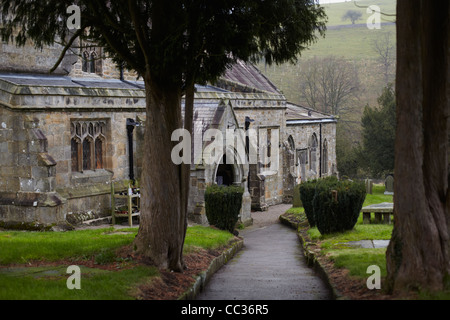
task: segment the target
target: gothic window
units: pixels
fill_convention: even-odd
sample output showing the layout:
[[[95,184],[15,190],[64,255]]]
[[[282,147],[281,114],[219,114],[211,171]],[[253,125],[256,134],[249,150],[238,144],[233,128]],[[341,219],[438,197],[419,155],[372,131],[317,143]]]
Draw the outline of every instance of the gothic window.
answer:
[[[79,140],[76,138],[72,138],[71,141],[71,161],[72,171],[75,172],[80,171],[81,168],[79,168],[79,162],[80,148],[81,144]]]
[[[263,168],[266,169],[270,169],[271,165],[271,154],[272,150],[271,149],[271,143],[272,129],[268,128],[270,129],[265,129],[265,144],[263,141],[265,148],[263,153],[264,161]]]
[[[86,51],[84,51],[82,55],[82,71],[84,72],[88,72],[89,69],[90,71],[90,64],[89,53]]]
[[[92,53],[91,51],[90,60],[90,71],[88,72],[92,73],[96,73],[96,61],[97,55],[94,50]]]
[[[102,72],[102,65],[101,52],[99,48],[95,48],[91,47],[92,48],[86,48],[82,54],[82,71],[88,73],[101,74]]]
[[[287,164],[289,167],[289,171],[292,173],[296,172],[295,171],[295,143],[292,136],[290,135],[288,138],[288,143],[289,149],[287,153]]]
[[[293,137],[291,135],[288,137],[288,141],[289,147],[291,151],[295,150],[295,143]]]
[[[308,164],[307,149],[301,149],[297,150],[297,174],[300,176],[299,181],[300,183],[303,179],[303,182],[306,178],[306,165]]]
[[[106,139],[105,134],[106,120],[101,120],[97,121],[93,120],[73,120],[71,124],[71,150],[72,172],[81,172],[88,170],[103,169],[105,164],[104,160],[105,156],[105,143]]]
[[[83,159],[83,171],[86,170],[91,170],[92,168],[91,161],[92,163],[92,155],[91,148],[92,144],[90,140],[90,138],[85,138],[82,145],[83,151],[82,157]]]
[[[275,171],[279,169],[278,165],[279,157],[278,149],[279,147],[279,129],[274,127],[270,128],[261,128],[259,133],[260,145],[260,159],[262,164],[260,169],[263,171]]]
[[[96,159],[95,168],[98,169],[102,169],[103,167],[103,142],[101,138],[99,136],[95,141],[95,161]]]
[[[309,169],[315,172],[316,172],[317,168],[316,169],[317,154],[317,150],[318,142],[316,134],[314,133],[311,137],[309,143],[309,165],[310,165]]]

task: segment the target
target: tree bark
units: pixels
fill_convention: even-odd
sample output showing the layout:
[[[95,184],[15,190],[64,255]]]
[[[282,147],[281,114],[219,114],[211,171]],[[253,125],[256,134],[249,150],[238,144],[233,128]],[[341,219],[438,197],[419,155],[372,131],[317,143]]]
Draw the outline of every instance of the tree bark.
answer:
[[[136,251],[151,259],[154,264],[161,268],[181,272],[185,266],[183,259],[183,248],[187,225],[187,207],[188,179],[189,175],[182,165],[175,165],[171,158],[171,151],[175,142],[171,142],[171,135],[174,130],[182,128],[181,107],[181,89],[179,85],[167,83],[160,84],[152,79],[148,71],[144,78],[146,89],[146,97],[147,111],[145,133],[145,150],[141,180],[141,210],[139,230],[134,242]]]
[[[448,288],[450,272],[449,209],[448,130],[449,102],[449,12],[450,6],[448,1],[406,0],[397,0],[397,78],[396,83],[397,125],[395,148],[394,227],[391,241],[387,250],[387,287],[393,294],[413,290],[428,291],[439,291]]]

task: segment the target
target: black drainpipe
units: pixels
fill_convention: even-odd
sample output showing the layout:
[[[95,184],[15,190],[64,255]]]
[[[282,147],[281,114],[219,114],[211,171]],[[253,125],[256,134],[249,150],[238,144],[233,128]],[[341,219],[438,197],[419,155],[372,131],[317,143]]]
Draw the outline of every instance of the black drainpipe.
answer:
[[[320,140],[319,149],[320,147],[319,154],[319,177],[322,177],[322,123],[320,123]]]
[[[134,119],[128,118],[126,119],[127,137],[128,135],[129,154],[129,177],[133,184],[135,183],[133,162],[133,131],[134,129],[138,124]]]

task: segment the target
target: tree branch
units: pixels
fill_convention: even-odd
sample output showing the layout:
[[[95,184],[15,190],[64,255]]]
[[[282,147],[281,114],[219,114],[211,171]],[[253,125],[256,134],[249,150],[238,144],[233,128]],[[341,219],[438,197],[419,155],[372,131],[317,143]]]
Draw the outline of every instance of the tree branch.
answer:
[[[150,65],[149,64],[149,60],[148,57],[146,53],[149,47],[148,38],[149,40],[148,35],[145,30],[145,26],[138,15],[139,10],[138,9],[135,2],[130,0],[128,2],[129,10],[132,22],[133,23],[137,39],[144,57],[146,66]]]
[[[56,70],[57,67],[59,66],[63,59],[66,53],[70,48],[74,41],[81,35],[84,30],[84,28],[80,28],[74,33],[68,42],[64,47],[58,59],[54,65],[49,71],[49,73],[51,73]]]
[[[133,59],[133,54],[129,50],[127,46],[122,43],[117,42],[121,40],[114,36],[110,29],[103,24],[100,22],[94,25],[94,27],[100,29],[102,34],[103,38],[110,48],[114,50],[117,55],[124,61],[132,67],[136,72],[143,74],[143,70],[138,64],[136,59]],[[89,1],[87,4],[91,10],[93,12],[100,17],[101,15],[100,11]],[[98,7],[102,5],[97,3]]]
[[[357,0],[353,1],[353,2],[356,7],[366,9],[370,7],[368,6],[358,5],[356,1]],[[381,14],[387,16],[395,17],[397,16],[396,14],[392,14],[384,13],[380,11]]]

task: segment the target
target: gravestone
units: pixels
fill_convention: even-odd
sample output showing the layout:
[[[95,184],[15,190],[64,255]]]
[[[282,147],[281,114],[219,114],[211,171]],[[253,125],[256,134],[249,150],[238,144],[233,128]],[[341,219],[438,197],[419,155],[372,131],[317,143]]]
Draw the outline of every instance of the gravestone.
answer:
[[[372,194],[373,186],[373,181],[370,179],[366,179],[365,181],[366,193],[368,194]]]
[[[387,176],[385,180],[385,190],[384,194],[387,195],[393,195],[394,193],[394,178],[393,174],[391,174]]]

